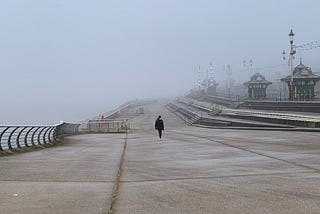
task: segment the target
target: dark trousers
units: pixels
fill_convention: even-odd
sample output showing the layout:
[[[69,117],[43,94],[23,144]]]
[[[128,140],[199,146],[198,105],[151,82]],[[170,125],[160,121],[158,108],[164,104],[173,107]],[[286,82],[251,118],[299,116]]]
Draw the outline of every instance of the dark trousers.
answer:
[[[160,129],[158,129],[159,136],[160,140],[162,136],[162,130]]]

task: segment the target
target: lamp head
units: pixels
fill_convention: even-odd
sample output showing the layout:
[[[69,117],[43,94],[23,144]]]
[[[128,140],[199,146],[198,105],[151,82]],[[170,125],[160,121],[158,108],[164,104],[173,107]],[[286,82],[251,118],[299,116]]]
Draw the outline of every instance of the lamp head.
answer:
[[[290,32],[288,35],[290,39],[290,42],[293,42],[293,38],[295,34],[294,35],[292,28]]]

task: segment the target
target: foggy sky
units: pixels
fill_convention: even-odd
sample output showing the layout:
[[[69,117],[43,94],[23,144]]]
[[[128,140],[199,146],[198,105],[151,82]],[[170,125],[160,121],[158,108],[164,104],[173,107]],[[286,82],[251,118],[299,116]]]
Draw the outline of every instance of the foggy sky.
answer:
[[[201,65],[203,72],[212,60],[214,66],[214,77],[221,85],[225,78],[222,68],[226,63],[231,65],[233,78],[238,83],[244,82],[248,76],[241,61],[253,59],[253,69],[260,68],[260,72],[268,78],[273,78],[276,72],[287,74],[286,62],[282,60],[281,51],[289,49],[288,34],[291,28],[295,31],[295,44],[302,44],[320,39],[319,16],[320,1],[314,0],[301,1],[297,0],[268,0],[263,1],[249,0],[218,1],[212,0],[130,0],[126,1],[92,0],[0,0],[0,81],[1,101],[0,124],[55,124],[61,121],[76,122],[110,110],[126,101],[138,98],[152,98],[182,95],[189,91],[194,85],[196,76],[194,69]],[[320,72],[320,48],[302,53],[304,64],[312,68],[314,72]],[[274,69],[265,67],[277,65]]]

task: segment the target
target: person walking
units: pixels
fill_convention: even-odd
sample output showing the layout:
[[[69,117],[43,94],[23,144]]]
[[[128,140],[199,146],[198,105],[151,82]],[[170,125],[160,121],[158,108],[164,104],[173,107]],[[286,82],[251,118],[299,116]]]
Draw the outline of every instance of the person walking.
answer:
[[[161,116],[160,114],[156,120],[155,125],[155,129],[158,130],[160,140],[162,137],[162,132],[164,129],[164,123],[161,117]]]

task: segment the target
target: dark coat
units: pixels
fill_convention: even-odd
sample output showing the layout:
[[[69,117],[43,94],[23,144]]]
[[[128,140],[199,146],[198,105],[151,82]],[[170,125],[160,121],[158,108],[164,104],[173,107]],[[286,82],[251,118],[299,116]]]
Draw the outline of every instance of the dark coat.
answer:
[[[160,130],[164,130],[164,123],[162,119],[160,118],[158,118],[155,123],[155,129]]]

